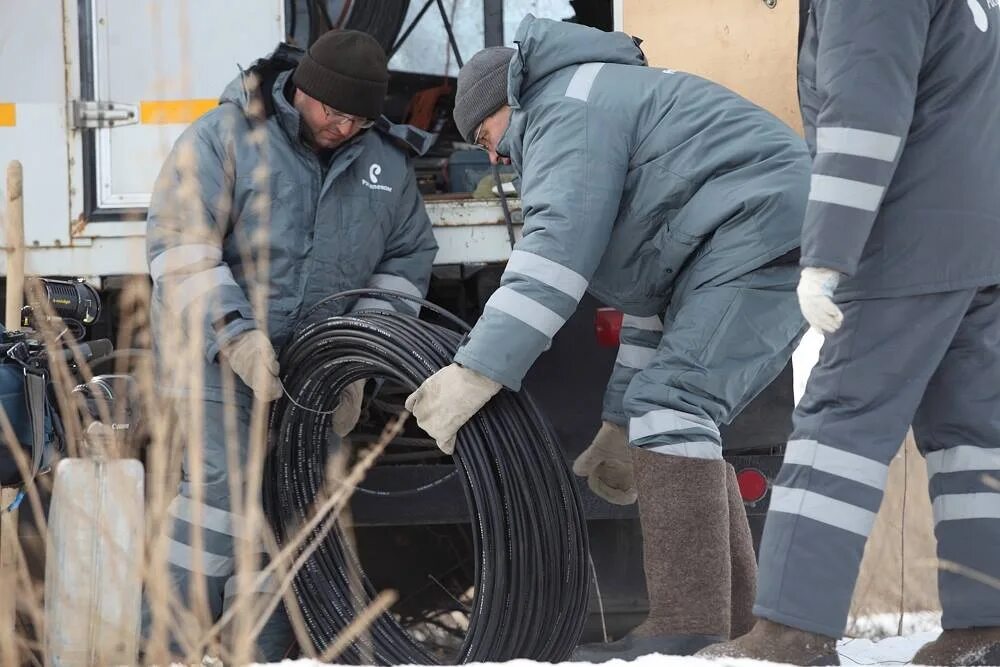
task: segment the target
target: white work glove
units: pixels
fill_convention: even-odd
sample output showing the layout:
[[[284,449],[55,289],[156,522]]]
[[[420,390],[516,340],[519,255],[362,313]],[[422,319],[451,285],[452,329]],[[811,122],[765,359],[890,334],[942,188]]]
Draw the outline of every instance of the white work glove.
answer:
[[[634,478],[633,466],[627,440],[626,428],[605,420],[601,426],[591,445],[576,458],[573,464],[573,472],[578,476],[587,478],[589,487],[595,494],[613,504],[628,505],[636,502],[637,494]]]
[[[360,417],[366,380],[362,379],[349,384],[340,394],[340,402],[334,410],[332,417],[332,429],[337,436],[343,438],[353,431]]]
[[[279,366],[275,350],[266,335],[258,329],[253,329],[238,336],[225,347],[222,353],[232,369],[253,391],[256,397],[268,403],[282,396],[282,389],[278,376]]]
[[[449,455],[454,452],[457,432],[495,395],[501,390],[502,385],[476,372],[453,363],[432,375],[406,400],[405,407],[416,419],[419,426],[436,441],[440,450]]]
[[[830,269],[810,267],[804,267],[801,272],[800,281],[797,288],[797,293],[802,314],[810,325],[824,333],[832,333],[839,329],[843,320],[843,313],[833,301],[833,296],[840,279],[840,273]]]

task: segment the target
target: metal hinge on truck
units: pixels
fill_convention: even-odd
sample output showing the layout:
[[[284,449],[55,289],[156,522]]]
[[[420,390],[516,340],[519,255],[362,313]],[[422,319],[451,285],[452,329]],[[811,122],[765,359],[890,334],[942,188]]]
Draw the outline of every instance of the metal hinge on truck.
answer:
[[[126,125],[137,124],[139,119],[139,111],[137,105],[110,102],[75,100],[72,105],[72,117],[74,129],[94,129],[111,128]]]

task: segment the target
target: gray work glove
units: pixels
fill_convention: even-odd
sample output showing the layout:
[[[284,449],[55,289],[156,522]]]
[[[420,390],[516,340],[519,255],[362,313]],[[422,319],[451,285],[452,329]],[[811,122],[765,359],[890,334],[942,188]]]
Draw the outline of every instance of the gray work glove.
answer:
[[[501,390],[502,385],[476,372],[453,363],[432,375],[406,400],[405,406],[415,417],[419,426],[436,441],[440,450],[449,455],[454,452],[457,432],[495,395]]]
[[[839,282],[841,274],[835,270],[815,267],[804,267],[801,272],[800,281],[797,287],[797,293],[802,314],[809,324],[825,334],[832,333],[839,329],[843,320],[842,312],[832,299]]]
[[[253,329],[238,336],[224,347],[222,354],[234,372],[251,388],[258,399],[268,402],[275,400],[282,395],[282,388],[278,376],[279,366],[275,350],[266,335],[258,329]]]
[[[362,379],[349,384],[342,392],[339,403],[332,414],[332,431],[342,439],[353,431],[360,417],[366,380]]]
[[[578,476],[587,477],[588,485],[595,494],[613,504],[626,505],[634,503],[637,497],[633,468],[625,427],[605,421],[596,435],[591,445],[576,458],[573,465],[573,472]]]

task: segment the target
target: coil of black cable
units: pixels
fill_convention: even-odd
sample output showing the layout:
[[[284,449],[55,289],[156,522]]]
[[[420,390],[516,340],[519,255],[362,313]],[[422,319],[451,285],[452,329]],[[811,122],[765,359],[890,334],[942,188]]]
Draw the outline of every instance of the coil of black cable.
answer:
[[[580,497],[549,426],[528,395],[503,390],[459,432],[454,460],[470,509],[476,554],[475,592],[466,636],[456,663],[524,658],[557,662],[566,658],[578,642],[586,615],[588,583],[586,530]],[[273,410],[269,437],[271,448],[265,471],[264,509],[281,544],[309,517],[324,484],[328,445],[329,415],[318,414],[333,410],[344,387],[360,378],[379,378],[411,390],[450,361],[463,338],[460,332],[387,309],[327,318],[305,326],[281,354],[282,381],[293,400],[279,399]],[[324,651],[377,593],[363,574],[362,569],[339,526],[330,531],[294,579],[293,589],[316,652]],[[435,664],[439,661],[387,613],[379,617],[337,660],[354,665],[369,660],[379,664]],[[461,322],[427,302],[384,290],[358,290],[337,295],[333,299],[367,296],[413,300],[464,327]]]

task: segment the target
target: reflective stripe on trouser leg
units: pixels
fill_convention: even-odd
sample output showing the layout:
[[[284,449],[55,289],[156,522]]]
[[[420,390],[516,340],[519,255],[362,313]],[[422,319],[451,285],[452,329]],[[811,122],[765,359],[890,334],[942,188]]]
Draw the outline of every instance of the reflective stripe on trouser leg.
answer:
[[[246,469],[251,410],[211,401],[203,401],[203,433],[199,447],[189,434],[183,434],[189,444],[185,455],[182,480],[178,494],[169,505],[167,520],[171,522],[166,559],[172,587],[182,607],[191,609],[198,603],[189,598],[195,576],[203,578],[212,620],[217,620],[225,609],[226,586],[236,571],[238,550],[243,540],[248,540],[256,562],[250,565],[256,570],[261,566],[263,548],[258,532],[267,529],[266,524],[252,530],[231,509],[230,469]],[[275,632],[257,638],[259,654],[267,657],[284,655],[292,633],[289,626],[286,638]],[[192,479],[192,457],[200,452],[202,480]],[[236,438],[236,461],[227,460],[227,437]],[[143,628],[148,637],[150,627],[148,604],[144,604]],[[175,409],[187,412],[189,404],[179,400]],[[227,423],[236,423],[236,432],[227,432]],[[180,647],[172,640],[171,650],[179,654]],[[178,424],[191,421],[178,420]]]
[[[639,444],[649,451],[675,456],[705,459],[722,459],[721,439],[719,429],[711,419],[703,416],[695,415],[668,408],[663,408],[629,419],[629,439],[632,444]]]
[[[889,463],[897,453],[928,382],[954,334],[970,297],[969,292],[842,303],[844,326],[826,340],[793,419],[793,434],[772,493],[759,556],[758,594],[754,614],[761,617],[835,638],[843,634],[864,547],[881,502]],[[921,328],[899,324],[921,320]]]
[[[1000,290],[992,288],[979,291],[966,312],[950,348],[931,380],[913,422],[915,440],[926,457],[939,560],[942,564],[938,577],[943,628],[957,628],[1000,625],[1000,507],[1000,410]],[[983,575],[994,583],[981,580]]]
[[[624,400],[632,444],[654,452],[697,458],[722,458],[722,444],[718,424],[727,423],[780,373],[789,360],[795,343],[805,329],[795,294],[797,266],[778,266],[759,270],[720,285],[705,285],[690,290],[687,280],[682,277],[664,317],[662,339],[651,361],[630,381]]]

